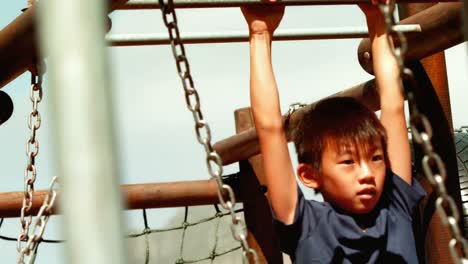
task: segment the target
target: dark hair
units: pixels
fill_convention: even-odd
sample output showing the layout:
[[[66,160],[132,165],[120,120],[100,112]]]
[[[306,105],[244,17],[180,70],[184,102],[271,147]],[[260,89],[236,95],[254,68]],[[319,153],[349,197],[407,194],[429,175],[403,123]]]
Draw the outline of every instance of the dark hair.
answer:
[[[388,165],[386,141],[386,133],[384,128],[374,113],[355,99],[350,97],[335,97],[324,99],[318,102],[305,113],[294,131],[293,137],[297,153],[299,163],[305,163],[311,165],[319,174],[321,170],[321,159],[324,148],[328,144],[333,144],[338,147],[346,148],[354,145],[358,154],[362,149],[366,150],[375,147],[379,141],[383,149],[386,163]]]

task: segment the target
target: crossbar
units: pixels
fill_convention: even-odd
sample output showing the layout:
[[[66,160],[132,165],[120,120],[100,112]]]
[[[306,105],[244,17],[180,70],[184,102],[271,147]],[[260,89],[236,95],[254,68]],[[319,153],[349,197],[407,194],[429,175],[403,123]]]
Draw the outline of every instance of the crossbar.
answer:
[[[15,78],[27,70],[31,65],[33,58],[37,56],[37,52],[35,44],[35,40],[36,30],[34,22],[35,18],[35,7],[32,7],[23,13],[15,20],[0,31],[0,70],[0,89],[6,85]],[[127,3],[136,3],[135,1],[117,0],[112,0],[110,9],[114,10],[123,6]],[[418,17],[418,19],[411,24],[418,24],[422,25],[431,20],[431,15],[427,17]],[[428,41],[425,46],[427,50],[442,48],[449,48],[447,47],[438,47],[434,41]],[[447,31],[444,31],[435,38],[447,38]],[[433,29],[439,28],[440,32],[445,28],[444,25],[435,25]],[[421,34],[411,34],[414,35],[426,35],[425,28],[421,26],[422,30]],[[461,42],[464,38],[458,39],[457,37],[457,42],[449,45],[457,44]],[[452,25],[452,27],[462,27],[459,25]],[[415,46],[414,49],[420,49],[419,46]],[[439,12],[446,12],[444,9]],[[285,0],[287,4],[289,0]],[[454,32],[451,29],[449,32]]]
[[[337,39],[364,38],[368,36],[368,32],[366,27],[338,27],[334,28],[306,29],[283,30],[279,30],[273,35],[273,40],[278,41],[311,40],[324,39]],[[229,32],[213,32],[181,33],[181,38],[184,44],[226,43],[245,42],[249,41],[249,35],[247,31],[233,31]],[[166,34],[119,34],[117,35],[109,35],[105,38],[110,46],[131,46],[154,45],[166,45],[171,43]],[[398,31],[407,33],[412,32],[421,32],[421,25],[414,24],[410,25],[398,25],[394,27]]]
[[[261,0],[174,0],[174,6],[177,8],[208,8],[231,7],[236,7],[248,5],[252,5],[265,4],[265,1]],[[283,0],[267,4],[277,4],[291,6],[320,5],[353,5],[361,3],[370,3],[370,1],[364,0]],[[132,0],[128,1],[121,1],[125,3],[117,6],[116,9],[124,10],[145,9],[159,9],[159,5],[158,0]],[[398,3],[416,3],[439,2],[455,2],[453,1],[445,0],[439,1],[417,0],[399,0]]]

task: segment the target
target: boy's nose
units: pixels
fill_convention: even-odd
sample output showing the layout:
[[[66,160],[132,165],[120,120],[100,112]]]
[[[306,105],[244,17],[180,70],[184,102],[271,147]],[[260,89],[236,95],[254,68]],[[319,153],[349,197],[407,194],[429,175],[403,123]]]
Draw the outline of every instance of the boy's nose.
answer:
[[[368,163],[366,162],[361,162],[360,167],[359,177],[358,179],[360,183],[370,183],[374,181],[374,175]]]

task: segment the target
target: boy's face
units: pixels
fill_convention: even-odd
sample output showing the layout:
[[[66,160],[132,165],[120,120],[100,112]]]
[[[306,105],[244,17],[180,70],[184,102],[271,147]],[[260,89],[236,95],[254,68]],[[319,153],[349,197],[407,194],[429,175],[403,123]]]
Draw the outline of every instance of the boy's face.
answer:
[[[380,142],[373,147],[361,147],[358,149],[354,146],[345,147],[328,144],[324,149],[322,154],[321,173],[319,177],[320,185],[319,189],[327,201],[351,213],[358,214],[362,214],[370,212],[375,206],[379,200],[382,193],[385,179],[386,167],[384,153]]]

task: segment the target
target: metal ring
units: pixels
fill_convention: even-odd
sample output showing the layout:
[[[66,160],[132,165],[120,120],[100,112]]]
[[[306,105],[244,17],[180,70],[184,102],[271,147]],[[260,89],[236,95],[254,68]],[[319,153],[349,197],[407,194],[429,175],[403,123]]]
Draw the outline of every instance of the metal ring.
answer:
[[[188,92],[185,94],[186,102],[188,109],[192,112],[196,112],[200,110],[200,99],[198,93],[195,89],[194,92],[190,93]],[[192,96],[194,99],[194,101],[191,100]],[[194,103],[194,104],[192,103],[193,101]],[[187,90],[189,90],[188,88]]]
[[[32,142],[32,139],[29,139],[26,143],[26,153],[28,157],[32,157],[32,158],[36,157],[39,151],[39,144],[37,139],[34,140],[34,142]],[[31,151],[31,146],[35,146],[34,147],[33,151]]]
[[[30,100],[34,103],[36,101],[38,103],[42,101],[43,92],[42,87],[41,85],[34,83],[32,85],[31,83],[30,96]],[[37,96],[35,96],[35,92],[37,91],[38,92]]]
[[[246,238],[247,234],[246,227],[241,219],[237,216],[235,217],[234,217],[232,222],[231,225],[231,231],[236,241],[244,241]]]
[[[434,152],[432,152],[432,153],[423,157],[422,164],[423,170],[426,176],[432,185],[434,186],[437,184],[434,178],[435,175],[439,175],[442,179],[444,182],[446,178],[446,170],[444,164],[442,160],[438,154]],[[434,171],[432,165],[436,165],[437,171]]]
[[[457,263],[457,264],[461,263],[466,264],[466,254],[467,254],[466,249],[468,246],[466,240],[458,240],[454,238],[452,238],[449,243],[449,249],[453,260],[462,260],[455,263]],[[457,250],[457,246],[460,246],[463,251],[465,255],[465,256],[461,256],[459,255],[459,251]]]
[[[206,160],[208,169],[209,172],[212,177],[219,178],[222,176],[223,172],[222,160],[220,156],[219,156],[217,152],[213,151],[208,155]],[[214,170],[213,168],[212,163],[213,161],[216,165],[217,166],[217,170]]]
[[[448,226],[450,224],[449,221],[449,217],[453,217],[457,223],[459,220],[459,214],[458,209],[453,198],[446,194],[442,195],[436,199],[436,209],[444,226]],[[448,215],[447,212],[447,208],[450,210]]]
[[[423,132],[425,132],[429,138],[430,139],[431,139],[433,134],[432,132],[432,128],[429,121],[426,116],[422,115],[418,115],[411,119],[411,129],[413,133],[413,137],[418,144],[421,144],[423,141],[421,134],[421,133],[417,128],[415,124],[419,122],[422,126],[424,130]]]
[[[41,122],[41,116],[39,112],[37,110],[36,112],[32,112],[29,114],[28,121],[28,127],[31,129],[36,129],[36,130],[40,128]],[[33,122],[33,117],[36,117],[36,121],[33,127],[32,120]]]

